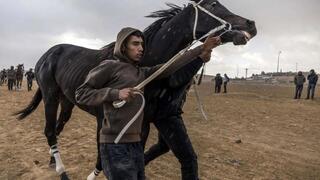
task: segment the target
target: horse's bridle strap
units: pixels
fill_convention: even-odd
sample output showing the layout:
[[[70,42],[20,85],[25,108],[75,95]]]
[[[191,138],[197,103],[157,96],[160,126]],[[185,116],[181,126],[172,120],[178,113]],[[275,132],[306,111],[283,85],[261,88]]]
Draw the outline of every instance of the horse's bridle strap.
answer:
[[[222,25],[214,29],[209,32],[211,34],[206,34],[207,36],[223,29],[227,28],[226,31],[230,31],[232,27],[231,24],[210,12],[200,5],[203,1],[204,0],[202,0],[197,3],[193,1],[191,1],[191,3],[193,6],[195,10],[195,20],[193,30],[193,39],[197,41],[196,32],[198,20],[198,9],[212,17],[221,23]],[[204,37],[204,36],[200,38],[201,39],[205,38]]]

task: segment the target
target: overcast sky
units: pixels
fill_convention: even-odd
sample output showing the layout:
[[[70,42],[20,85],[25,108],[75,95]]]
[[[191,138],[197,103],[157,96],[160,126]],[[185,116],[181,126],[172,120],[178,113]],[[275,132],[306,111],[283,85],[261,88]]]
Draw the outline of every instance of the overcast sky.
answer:
[[[15,65],[19,63],[24,63],[27,69],[33,67],[43,53],[55,44],[64,43],[69,43],[91,48],[99,48],[115,40],[116,35],[122,27],[131,26],[142,30],[155,20],[143,17],[154,11],[167,8],[164,2],[170,2],[181,6],[189,2],[185,0],[119,0],[115,1],[99,0],[0,0],[0,68],[7,68],[11,65]],[[246,67],[250,70],[247,74],[276,71],[278,54],[281,50],[280,61],[280,70],[285,71],[296,71],[296,65],[299,70],[307,71],[313,68],[320,73],[320,27],[319,23],[320,15],[320,0],[309,0],[305,1],[299,0],[221,0],[220,2],[234,13],[256,21],[258,35],[245,46],[224,45],[215,49],[211,61],[207,64],[206,74],[226,73],[233,77],[238,73],[239,77],[244,76]]]

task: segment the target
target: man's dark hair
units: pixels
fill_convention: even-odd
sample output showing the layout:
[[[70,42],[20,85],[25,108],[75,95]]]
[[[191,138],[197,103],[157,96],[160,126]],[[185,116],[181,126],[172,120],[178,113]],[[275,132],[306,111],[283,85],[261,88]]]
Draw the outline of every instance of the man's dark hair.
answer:
[[[132,33],[131,32],[130,36],[133,35],[135,36],[144,38],[144,36],[142,32],[140,31],[136,31]]]
[[[133,36],[141,37],[143,40],[144,42],[144,36],[142,32],[140,31],[136,31],[132,33],[124,40],[124,42],[122,44],[123,48],[122,46],[121,49],[126,49],[127,48],[127,44],[129,40],[130,37]]]

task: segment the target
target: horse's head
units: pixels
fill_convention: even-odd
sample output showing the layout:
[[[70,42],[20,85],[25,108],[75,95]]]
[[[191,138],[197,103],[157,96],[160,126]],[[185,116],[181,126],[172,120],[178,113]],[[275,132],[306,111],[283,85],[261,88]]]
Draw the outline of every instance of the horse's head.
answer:
[[[23,64],[18,64],[17,67],[18,69],[22,69],[23,68]]]
[[[246,44],[249,40],[257,34],[256,26],[254,21],[249,20],[234,14],[222,5],[219,1],[215,0],[192,0],[190,6],[193,6],[195,17],[196,18],[192,19],[191,25],[194,32],[194,37],[198,38],[207,33],[216,27],[220,27],[225,28],[217,32],[218,35],[224,32],[228,29],[231,30],[223,34],[221,37],[223,43],[231,42],[235,45],[242,45]],[[225,24],[225,26],[222,26],[221,25]],[[196,19],[198,15],[198,20]]]

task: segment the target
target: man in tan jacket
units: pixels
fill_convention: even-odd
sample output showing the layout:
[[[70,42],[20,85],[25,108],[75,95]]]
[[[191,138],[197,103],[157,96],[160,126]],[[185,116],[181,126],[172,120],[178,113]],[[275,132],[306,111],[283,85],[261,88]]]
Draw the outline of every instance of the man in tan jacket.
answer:
[[[144,166],[143,149],[140,142],[141,129],[143,117],[143,112],[125,133],[116,145],[114,141],[123,128],[141,107],[142,98],[134,95],[134,87],[160,68],[163,65],[159,65],[152,67],[139,67],[138,64],[144,54],[144,40],[142,32],[136,29],[130,28],[123,28],[118,34],[114,52],[117,61],[109,60],[103,61],[100,65],[90,71],[85,81],[76,91],[76,99],[78,103],[91,106],[98,106],[102,104],[104,109],[104,119],[102,128],[100,132],[100,151],[103,171],[109,180],[136,179],[144,179]],[[204,62],[209,62],[212,49],[220,44],[220,38],[211,37],[206,40],[204,44],[199,46],[192,50],[188,51],[178,59],[157,78],[157,79],[166,77],[185,65],[189,63],[197,58],[201,58]],[[121,108],[113,108],[112,102],[117,100],[124,100],[128,102]]]

